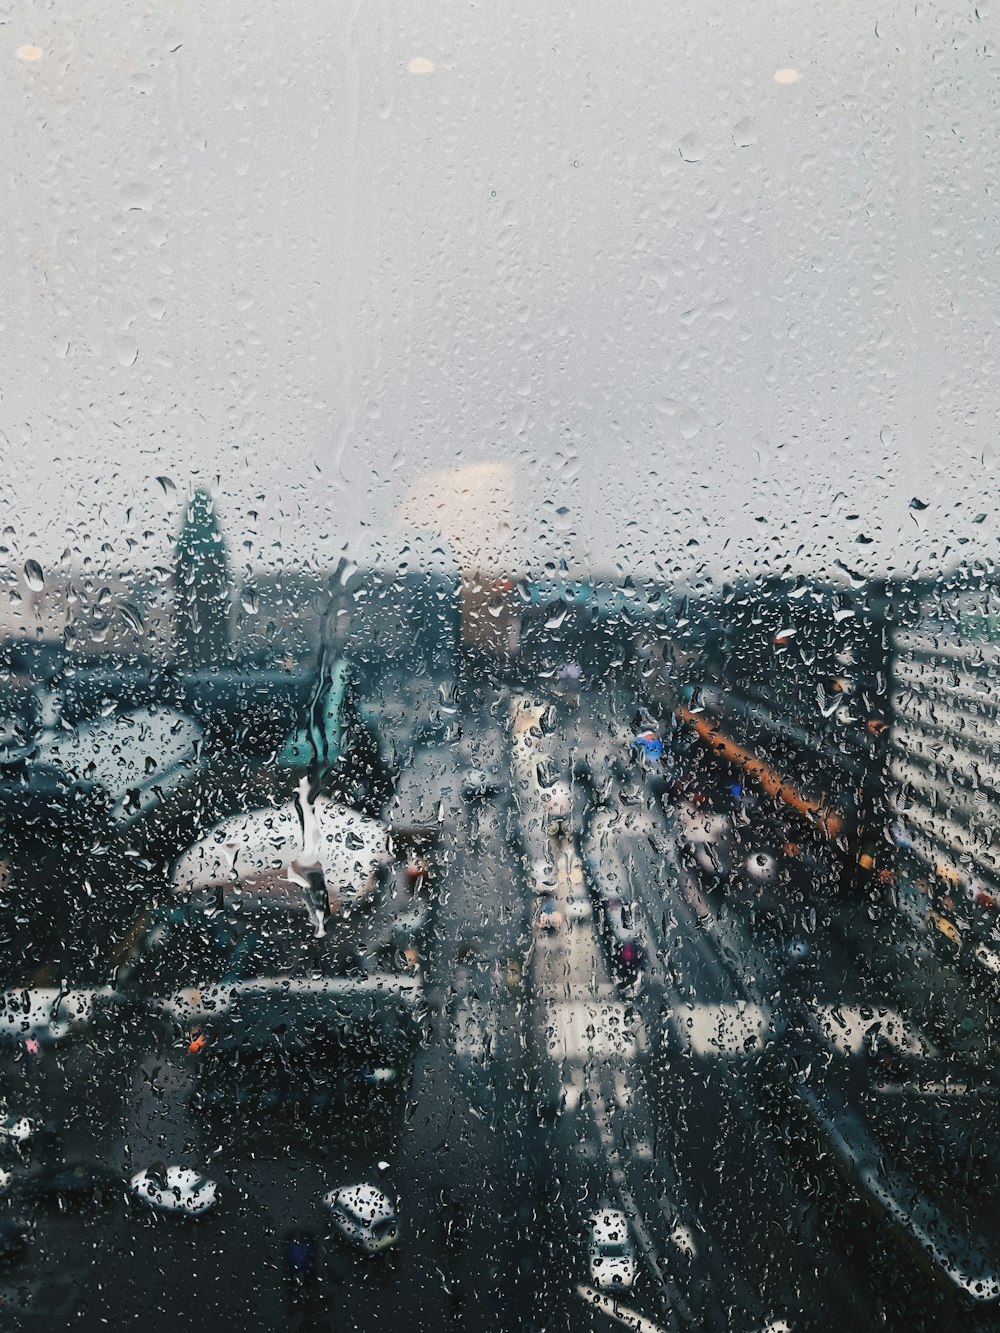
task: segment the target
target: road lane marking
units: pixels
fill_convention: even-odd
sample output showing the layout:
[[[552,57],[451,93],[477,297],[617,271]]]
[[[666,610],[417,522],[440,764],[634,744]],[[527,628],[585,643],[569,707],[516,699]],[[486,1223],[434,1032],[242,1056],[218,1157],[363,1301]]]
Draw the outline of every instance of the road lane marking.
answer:
[[[717,1056],[748,1055],[760,1049],[770,1025],[770,1013],[761,1005],[747,1002],[714,1004],[707,1003],[691,1004],[671,1016],[671,1023],[680,1039],[695,1056]]]
[[[636,1311],[622,1305],[616,1300],[585,1284],[577,1284],[576,1290],[579,1296],[588,1303],[595,1306],[617,1322],[640,1333],[665,1333],[661,1326]]]
[[[810,1016],[813,1023],[825,1039],[840,1055],[851,1056],[863,1052],[868,1037],[884,1039],[901,1055],[926,1057],[936,1054],[935,1048],[923,1034],[895,1009],[877,1003],[848,1005],[844,1004],[816,1006]]]
[[[543,1028],[547,1035],[547,1048],[550,1059],[585,1062],[607,1060],[614,1057],[630,1061],[637,1057],[637,1023],[629,1018],[626,1005],[619,1001],[590,999],[586,1001],[568,1001],[545,1005]]]

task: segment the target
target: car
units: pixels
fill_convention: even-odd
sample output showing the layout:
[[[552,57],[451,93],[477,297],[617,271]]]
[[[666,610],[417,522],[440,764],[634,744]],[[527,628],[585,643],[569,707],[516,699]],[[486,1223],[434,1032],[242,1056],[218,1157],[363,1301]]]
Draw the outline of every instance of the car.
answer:
[[[27,1116],[14,1114],[9,1114],[0,1121],[0,1144],[24,1148],[37,1137],[40,1127],[38,1122]]]
[[[218,1188],[215,1182],[197,1170],[180,1166],[165,1166],[160,1162],[132,1175],[129,1188],[132,1198],[156,1211],[187,1216],[200,1216],[211,1210],[218,1200]]]
[[[332,1224],[343,1240],[367,1253],[374,1254],[385,1250],[396,1244],[399,1236],[399,1226],[394,1206],[384,1193],[372,1185],[363,1183],[328,1191],[323,1201],[330,1214]]]
[[[589,1237],[587,1255],[591,1281],[600,1290],[625,1290],[630,1288],[635,1278],[637,1266],[635,1252],[630,1239],[627,1218],[623,1212],[605,1207],[588,1220]]]
[[[627,976],[633,976],[642,964],[643,950],[636,922],[633,904],[616,896],[607,898],[603,901],[604,928],[612,954],[612,960],[615,967]]]
[[[564,925],[564,918],[554,899],[547,899],[541,906],[537,914],[535,923],[538,930],[545,932],[555,932],[561,930]]]

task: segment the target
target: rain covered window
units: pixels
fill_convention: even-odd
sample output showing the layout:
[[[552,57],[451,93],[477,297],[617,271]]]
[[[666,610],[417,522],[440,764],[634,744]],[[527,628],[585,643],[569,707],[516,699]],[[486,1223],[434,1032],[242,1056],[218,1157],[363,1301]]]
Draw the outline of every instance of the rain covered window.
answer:
[[[0,1326],[18,1331],[499,1330],[511,1333],[909,1333],[1000,1328],[1000,1151],[996,1142],[1000,1005],[1000,582],[996,565],[999,18],[987,2],[560,5],[53,4],[4,9],[0,594]]]

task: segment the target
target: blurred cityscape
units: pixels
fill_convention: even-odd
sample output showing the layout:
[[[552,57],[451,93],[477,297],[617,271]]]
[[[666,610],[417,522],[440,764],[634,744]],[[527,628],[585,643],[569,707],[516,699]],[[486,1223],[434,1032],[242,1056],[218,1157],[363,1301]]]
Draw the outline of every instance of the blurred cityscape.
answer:
[[[287,1325],[282,1284],[268,1278],[284,1235],[309,1234],[315,1170],[394,1172],[398,1206],[411,1215],[412,1249],[372,1287],[325,1258],[354,1327],[409,1327],[396,1281],[418,1284],[419,1327],[463,1325],[486,1263],[494,1327],[599,1327],[628,1315],[642,1328],[992,1327],[1000,1301],[994,1206],[1000,1156],[984,1127],[997,1092],[1000,866],[995,840],[999,588],[972,566],[927,581],[763,579],[695,588],[600,577],[554,562],[536,576],[494,568],[435,574],[359,568],[261,572],[238,584],[210,495],[196,491],[181,517],[173,567],[136,576],[52,575],[31,562],[4,578],[0,600],[3,1003],[0,1012],[8,1206],[0,1236],[11,1263],[4,1299],[22,1327],[98,1327],[89,1284],[111,1280],[65,1201],[121,1193],[162,1202],[166,1167],[223,1175],[241,1207],[220,1214],[199,1262],[216,1265],[204,1326],[231,1327],[266,1310],[273,1325],[329,1327],[331,1306],[313,1285]],[[599,1203],[633,1237],[612,1297],[577,1242],[573,1197]],[[122,1290],[168,1325],[178,1316],[160,1276],[131,1270]],[[457,1108],[468,1130],[434,1165],[408,1172],[404,1163],[446,1134]],[[249,1245],[261,1262],[252,1301],[237,1292],[233,1250]],[[529,1257],[549,1304],[541,1321],[514,1282]],[[468,1175],[477,1156],[490,1164],[489,1207],[479,1209]],[[170,1273],[193,1260],[180,1232],[161,1251]],[[275,1109],[297,1129],[279,1152],[272,1142]],[[256,1160],[294,1162],[293,1191]],[[109,1204],[101,1235],[120,1244],[122,1216]],[[747,1282],[749,1253],[767,1247],[759,1285]],[[821,1313],[805,1298],[812,1272],[823,1287]],[[333,1138],[310,1115],[341,1115]]]

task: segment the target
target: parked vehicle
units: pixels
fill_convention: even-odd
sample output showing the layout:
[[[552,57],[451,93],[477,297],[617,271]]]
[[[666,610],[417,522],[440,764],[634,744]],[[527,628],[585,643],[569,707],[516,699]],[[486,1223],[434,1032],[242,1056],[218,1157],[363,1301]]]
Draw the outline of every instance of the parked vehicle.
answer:
[[[601,1290],[615,1289],[624,1290],[630,1288],[636,1275],[637,1263],[635,1253],[629,1235],[627,1218],[623,1212],[611,1209],[602,1209],[588,1220],[589,1237],[587,1254],[590,1277],[593,1284]]]
[[[329,1211],[334,1228],[345,1241],[370,1254],[378,1253],[396,1244],[400,1231],[394,1207],[388,1197],[374,1186],[364,1183],[330,1191],[324,1197],[324,1203]]]

